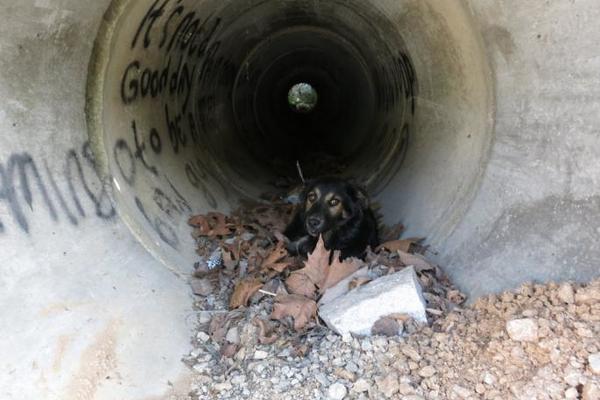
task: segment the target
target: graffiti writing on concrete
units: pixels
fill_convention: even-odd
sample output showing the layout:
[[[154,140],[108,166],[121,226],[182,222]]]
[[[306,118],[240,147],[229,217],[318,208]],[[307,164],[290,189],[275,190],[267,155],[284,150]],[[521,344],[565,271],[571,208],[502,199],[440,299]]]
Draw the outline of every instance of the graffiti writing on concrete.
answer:
[[[134,119],[131,123],[131,136],[127,138],[121,138],[115,141],[112,154],[115,161],[117,175],[130,187],[135,187],[141,169],[157,177],[160,173],[158,166],[151,163],[149,155],[152,152],[154,157],[160,156],[162,152],[162,138],[156,129],[152,129],[148,132],[141,132],[138,128],[138,123]],[[173,226],[192,213],[192,208],[187,200],[169,179],[166,175],[162,177],[167,184],[165,188],[156,187],[152,189],[152,202],[160,212],[160,216],[152,212],[154,208],[150,206],[137,196],[133,199],[137,209],[160,238],[171,247],[177,248],[180,242],[176,230]],[[219,207],[216,198],[208,188],[207,182],[211,182],[213,187],[218,187],[223,193],[228,194],[228,190],[205,164],[202,157],[198,156],[184,164],[185,175],[191,185],[202,193],[208,204],[214,208]]]
[[[221,42],[217,39],[219,31],[224,25],[222,18],[214,15],[202,16],[186,7],[184,0],[155,0],[145,12],[128,44],[133,56],[124,65],[118,88],[122,104],[126,107],[153,100],[151,107],[158,113],[159,124],[133,119],[130,124],[131,130],[114,141],[111,154],[116,166],[115,175],[133,189],[130,193],[135,193],[135,187],[140,181],[141,174],[151,178],[142,182],[163,182],[157,187],[151,188],[152,198],[141,198],[134,194],[132,199],[137,210],[162,241],[176,249],[180,242],[175,227],[183,218],[193,213],[189,203],[161,168],[160,158],[178,156],[182,160],[185,176],[189,184],[196,189],[210,207],[218,208],[218,197],[212,191],[218,188],[227,198],[228,190],[201,154],[179,156],[187,147],[202,145],[201,138],[218,127],[214,116],[217,105],[215,94],[217,87],[233,81],[237,69],[233,63],[220,54]],[[157,54],[162,61],[157,65],[143,60],[157,60]]]
[[[6,207],[20,230],[30,234],[30,219],[33,211],[37,209],[40,203],[53,221],[58,222],[63,218],[72,225],[77,226],[81,220],[87,217],[91,214],[103,220],[111,220],[115,218],[116,212],[108,192],[98,177],[95,171],[95,163],[89,143],[85,143],[79,152],[74,149],[69,150],[65,156],[62,177],[66,183],[67,189],[61,188],[57,181],[55,174],[46,161],[37,161],[27,152],[11,154],[6,161],[0,164],[0,204]],[[6,225],[0,220],[0,232],[6,232]]]
[[[215,85],[231,82],[237,69],[233,63],[219,53],[222,41],[215,39],[223,23],[222,18],[213,15],[201,16],[184,6],[181,0],[156,0],[147,10],[140,22],[131,42],[131,50],[136,52],[138,58],[132,59],[125,68],[120,83],[120,93],[123,104],[128,105],[147,99],[173,100],[169,103],[178,105],[163,105],[164,121],[163,129],[167,130],[172,149],[175,155],[191,143],[197,144],[201,133],[212,126],[207,116],[213,112],[215,104],[213,96],[207,95]],[[150,51],[160,54],[165,61],[157,68],[143,63],[144,53]],[[195,109],[192,109],[192,98],[195,92],[201,93]]]

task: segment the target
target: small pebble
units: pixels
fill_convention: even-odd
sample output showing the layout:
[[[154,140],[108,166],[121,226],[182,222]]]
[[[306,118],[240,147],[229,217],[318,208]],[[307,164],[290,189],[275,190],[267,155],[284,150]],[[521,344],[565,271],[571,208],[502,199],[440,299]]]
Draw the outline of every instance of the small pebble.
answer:
[[[589,367],[591,372],[596,375],[600,375],[600,353],[591,354],[588,358]]]
[[[328,399],[335,400],[343,400],[347,393],[347,389],[343,384],[339,383],[334,383],[328,388],[327,395]]]

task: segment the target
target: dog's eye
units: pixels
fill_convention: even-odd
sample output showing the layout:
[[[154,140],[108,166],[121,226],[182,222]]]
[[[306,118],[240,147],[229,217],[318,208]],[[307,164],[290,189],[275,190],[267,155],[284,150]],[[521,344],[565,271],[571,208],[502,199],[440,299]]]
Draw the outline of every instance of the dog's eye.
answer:
[[[334,207],[340,204],[340,201],[339,200],[334,198],[329,201],[329,205],[332,207]]]
[[[307,197],[308,201],[312,203],[313,202],[315,202],[317,198],[316,194],[311,192],[312,193],[309,193]]]

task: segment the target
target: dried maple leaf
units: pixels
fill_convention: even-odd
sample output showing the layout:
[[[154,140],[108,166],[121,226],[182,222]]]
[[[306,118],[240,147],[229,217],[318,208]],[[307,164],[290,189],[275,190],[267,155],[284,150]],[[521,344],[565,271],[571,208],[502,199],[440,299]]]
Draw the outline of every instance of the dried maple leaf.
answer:
[[[248,278],[243,280],[237,284],[232,295],[230,299],[230,308],[233,309],[238,308],[242,306],[246,306],[251,296],[255,294],[263,285],[261,281],[255,278]]]
[[[359,259],[355,258],[347,258],[341,262],[339,258],[340,252],[335,250],[333,262],[327,269],[327,273],[323,282],[319,286],[321,293],[322,293],[327,289],[334,286],[341,281],[351,275],[363,266],[363,262]]]
[[[220,213],[212,212],[205,215],[197,215],[190,218],[188,224],[196,228],[197,228],[196,235],[201,236],[206,236],[210,237],[217,236],[223,236],[231,234],[234,228],[233,224],[229,223],[227,217]]]
[[[271,331],[273,330],[271,324],[267,321],[263,320],[258,317],[253,318],[253,322],[259,329],[258,337],[259,343],[264,344],[271,344],[275,342],[279,337]]]
[[[316,298],[317,288],[308,276],[304,274],[300,270],[293,273],[289,276],[285,283],[290,293],[304,296],[310,298]]]
[[[272,319],[282,320],[288,317],[292,317],[294,320],[294,329],[298,331],[304,328],[316,315],[317,307],[317,303],[313,300],[303,296],[291,294],[291,295],[277,296],[271,316]]]
[[[339,259],[340,255],[340,251],[334,251],[333,256],[333,261],[330,265],[330,261],[331,252],[326,249],[321,236],[313,252],[309,254],[304,268],[294,272],[290,276],[286,281],[290,292],[312,298],[315,298],[315,288],[319,288],[321,294],[327,289],[334,286],[341,281],[356,272],[363,264],[361,260],[354,258],[348,258],[343,261]]]
[[[320,286],[325,280],[327,276],[330,256],[330,251],[325,248],[324,242],[322,236],[320,236],[313,252],[309,254],[304,268],[296,272],[306,275],[316,286]]]
[[[288,256],[288,253],[283,242],[279,242],[276,246],[262,263],[260,268],[263,270],[273,270],[279,273],[283,272],[283,271],[291,265],[287,262],[282,262],[282,258],[283,259]]]
[[[305,267],[297,271],[294,271],[286,281],[288,288],[291,293],[301,295],[312,298],[316,298],[316,288],[320,286],[325,280],[327,276],[329,264],[330,252],[325,247],[324,242],[321,236],[312,253],[308,254],[308,258],[305,262]]]
[[[416,254],[412,254],[405,252],[399,249],[397,252],[402,263],[407,266],[414,266],[416,272],[418,273],[424,271],[430,270],[434,270],[434,266],[429,263],[423,256]]]

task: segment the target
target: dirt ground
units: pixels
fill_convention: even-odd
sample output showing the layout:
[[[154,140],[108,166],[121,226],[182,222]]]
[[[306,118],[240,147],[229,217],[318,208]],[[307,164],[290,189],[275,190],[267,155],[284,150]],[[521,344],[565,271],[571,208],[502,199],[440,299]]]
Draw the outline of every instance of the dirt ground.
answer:
[[[369,280],[392,274],[410,265],[415,266],[426,302],[429,324],[420,325],[409,319],[394,320],[394,330],[383,329],[389,336],[358,337],[336,335],[315,318],[317,305],[328,285],[305,278],[334,269],[318,261],[331,260],[324,247],[305,258],[290,257],[284,249],[285,238],[281,234],[293,210],[290,204],[275,201],[271,206],[246,206],[229,216],[215,213],[191,218],[200,258],[191,287],[197,296],[198,329],[193,341],[195,349],[183,360],[194,371],[195,377],[190,399],[357,399],[456,400],[460,399],[523,400],[566,399],[600,400],[600,280],[581,286],[570,283],[541,285],[528,283],[515,291],[484,297],[464,307],[464,296],[453,287],[441,268],[427,261],[428,249],[417,239],[400,240],[401,226],[382,228],[380,235],[385,245],[368,252],[365,260],[344,261],[336,271],[350,274],[360,267],[369,271]],[[290,298],[301,299],[300,307],[282,311]]]
[[[230,328],[226,335],[234,342],[240,342],[239,350],[229,358],[221,355],[207,332],[203,330],[219,312],[200,312],[200,328],[196,342],[198,346],[186,360],[197,373],[191,399],[404,399],[408,400],[429,399],[580,399],[587,400],[600,399],[600,280],[584,287],[571,284],[524,285],[517,292],[482,298],[469,307],[458,309],[439,319],[432,326],[420,327],[399,337],[375,337],[367,338],[339,337],[321,326],[295,338],[282,338],[269,345],[258,343],[259,328],[251,322],[242,322]],[[262,307],[252,306],[242,312],[251,320],[253,314],[265,314]]]

